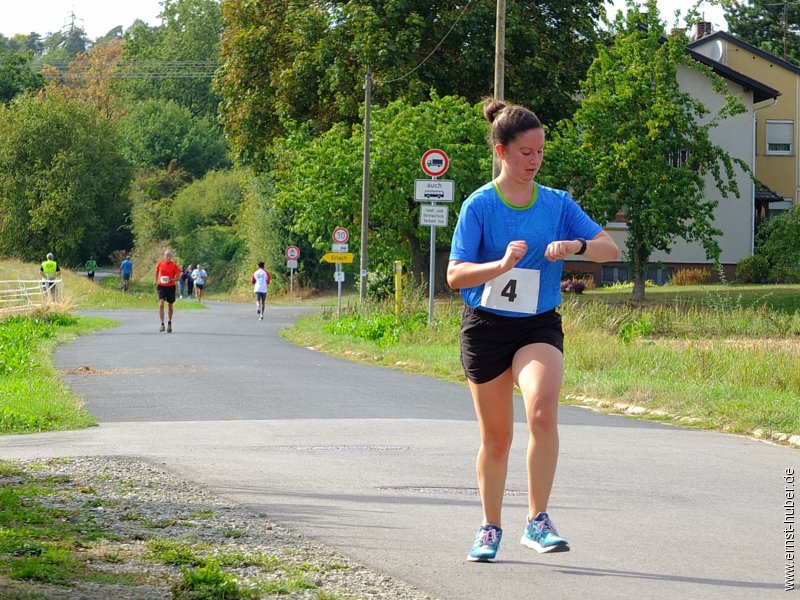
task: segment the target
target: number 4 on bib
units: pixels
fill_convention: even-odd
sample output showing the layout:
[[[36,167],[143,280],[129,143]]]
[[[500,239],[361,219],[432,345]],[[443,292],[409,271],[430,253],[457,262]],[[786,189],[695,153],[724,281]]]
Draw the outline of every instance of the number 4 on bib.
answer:
[[[517,279],[511,279],[503,289],[500,295],[508,298],[509,302],[513,303],[517,297],[516,289]]]
[[[481,300],[481,307],[525,314],[536,314],[538,303],[540,271],[532,269],[514,268],[490,281],[485,284]]]

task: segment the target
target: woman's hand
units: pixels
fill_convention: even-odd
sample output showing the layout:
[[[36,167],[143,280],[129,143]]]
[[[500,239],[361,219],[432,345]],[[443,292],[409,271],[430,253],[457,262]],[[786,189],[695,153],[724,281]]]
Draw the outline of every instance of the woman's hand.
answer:
[[[527,252],[527,243],[523,240],[516,241],[513,241],[508,244],[504,257],[500,261],[500,266],[503,273],[515,267],[518,262],[522,259]]]
[[[545,251],[545,257],[551,262],[562,259],[579,251],[582,245],[580,241],[574,240],[563,240],[549,243]]]

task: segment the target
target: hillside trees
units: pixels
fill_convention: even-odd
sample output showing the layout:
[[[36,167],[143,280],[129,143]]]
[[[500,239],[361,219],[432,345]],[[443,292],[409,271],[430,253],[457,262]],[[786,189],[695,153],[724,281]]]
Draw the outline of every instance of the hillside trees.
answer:
[[[29,91],[34,91],[42,87],[43,81],[41,76],[32,69],[32,55],[30,51],[23,53],[11,50],[0,50],[0,103],[6,103],[19,94]]]
[[[150,99],[134,105],[119,122],[124,152],[129,161],[139,169],[165,168],[174,161],[176,166],[186,171],[194,178],[202,177],[208,171],[229,166],[226,143],[220,129],[207,117],[193,116],[189,109],[171,100]]]
[[[242,198],[242,191],[239,172],[229,171],[210,171],[201,179],[194,181],[178,191],[172,204],[172,238],[178,255],[192,262],[201,261],[214,278],[217,286],[235,283],[237,272],[237,263],[241,261],[244,247],[243,239],[235,227]]]
[[[215,69],[224,26],[219,0],[163,0],[160,26],[150,27],[139,21],[124,34],[125,43],[120,63],[121,72],[126,76],[117,83],[116,91],[134,102],[153,99],[171,100],[179,104],[198,117],[215,118],[219,99],[211,87],[211,75]]]
[[[119,149],[119,140],[112,125],[93,108],[81,102],[54,95],[44,95],[37,98],[23,96],[0,108],[0,253],[38,261],[48,252],[53,252],[63,264],[81,264],[89,255],[104,256],[114,248],[127,247],[129,240],[124,229],[128,207],[127,193],[132,171]]]

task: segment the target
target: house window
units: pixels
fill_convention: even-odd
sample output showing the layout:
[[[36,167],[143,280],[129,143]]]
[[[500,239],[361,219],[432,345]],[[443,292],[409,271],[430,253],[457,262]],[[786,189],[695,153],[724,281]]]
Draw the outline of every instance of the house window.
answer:
[[[677,168],[682,168],[688,166],[689,152],[688,148],[684,148],[686,149],[681,149],[668,155],[668,162],[672,167]]]
[[[766,123],[766,155],[792,155],[794,150],[793,146],[794,132],[793,121],[789,120],[768,120]]]
[[[602,271],[601,280],[602,284],[612,284],[616,282],[628,282],[628,271],[627,267],[613,267],[603,266]]]

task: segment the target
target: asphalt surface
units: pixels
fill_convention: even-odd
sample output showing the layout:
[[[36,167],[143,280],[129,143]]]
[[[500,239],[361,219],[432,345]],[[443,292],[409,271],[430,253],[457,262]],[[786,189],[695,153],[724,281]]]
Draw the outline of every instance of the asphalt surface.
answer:
[[[497,564],[470,564],[464,559],[482,515],[473,470],[479,438],[467,388],[390,369],[365,366],[292,345],[278,336],[303,310],[269,306],[265,321],[258,322],[254,306],[211,303],[207,311],[181,311],[179,301],[172,334],[159,333],[156,312],[97,312],[120,321],[122,326],[89,335],[59,349],[55,358],[66,382],[82,395],[101,426],[80,431],[0,437],[0,457],[13,458],[90,455],[130,455],[150,460],[301,533],[331,545],[352,558],[449,600],[484,596],[498,599],[767,598],[784,594],[784,469],[800,467],[797,450],[722,434],[694,431],[562,406],[560,414],[561,457],[549,513],[573,548],[571,552],[541,556],[519,544],[526,512],[524,455],[526,430],[519,403],[504,514],[504,537]]]

